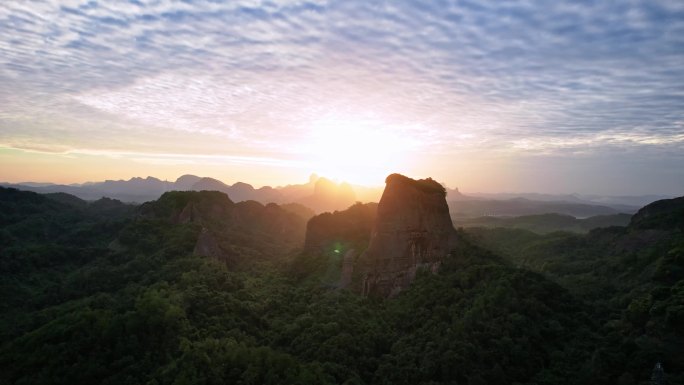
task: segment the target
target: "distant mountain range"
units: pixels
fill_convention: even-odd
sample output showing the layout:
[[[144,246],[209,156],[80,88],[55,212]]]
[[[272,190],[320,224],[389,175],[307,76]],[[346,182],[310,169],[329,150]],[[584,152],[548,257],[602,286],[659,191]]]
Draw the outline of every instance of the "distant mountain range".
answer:
[[[494,217],[510,217],[534,215],[553,213],[581,218],[603,215],[611,215],[623,213],[632,214],[637,212],[639,208],[658,200],[673,198],[671,196],[661,195],[617,196],[566,194],[516,193],[471,193],[464,195],[457,189],[447,189],[447,196],[452,217],[457,218]]]
[[[595,228],[615,226],[628,226],[633,215],[627,214],[599,215],[577,220],[574,216],[552,213],[547,213],[545,214],[520,216],[512,217],[492,217],[494,216],[472,218],[452,217],[454,226],[466,228],[476,227],[497,228],[508,228],[528,230],[540,234],[544,234],[558,231],[562,231],[580,233],[586,233]]]
[[[587,203],[582,203],[562,201],[537,201],[524,198],[514,198],[505,200],[474,199],[470,200],[453,200],[449,201],[450,210],[452,217],[456,218],[461,217],[471,218],[476,217],[511,217],[552,213],[568,215],[578,218],[585,218],[600,215],[609,215],[622,213],[633,214],[640,208],[635,206],[617,205],[612,206]]]
[[[470,193],[466,196],[456,190],[450,190],[449,198],[453,200],[461,200],[466,199],[471,200],[475,199],[484,200],[507,200],[519,198],[523,198],[531,201],[552,202],[566,202],[599,205],[606,205],[618,209],[623,208],[632,212],[635,208],[637,209],[658,200],[673,198],[668,195],[658,195],[652,194],[648,195],[628,196],[614,196],[590,194],[552,194],[530,193]]]
[[[137,177],[127,180],[107,180],[103,182],[90,182],[82,184],[64,185],[32,182],[15,184],[4,183],[0,185],[40,193],[68,193],[85,200],[95,200],[106,197],[120,200],[124,202],[141,203],[158,199],[163,193],[176,190],[181,191],[198,191],[207,190],[224,192],[235,202],[253,200],[264,204],[269,203],[299,203],[317,212],[330,211],[345,209],[354,203],[358,198],[355,188],[347,183],[336,183],[328,179],[312,175],[308,183],[274,187],[267,186],[256,188],[249,184],[241,182],[229,185],[213,178],[190,175],[183,175],[174,182],[165,181],[152,177],[143,178]],[[359,195],[364,197],[377,199],[371,190],[359,186]]]
[[[263,204],[272,203],[284,204],[294,203],[307,207],[316,213],[346,209],[357,201],[366,202],[378,202],[383,190],[378,187],[367,187],[335,182],[329,179],[312,175],[307,183],[275,187],[267,186],[256,188],[247,183],[239,182],[229,185],[217,179],[192,175],[183,175],[175,181],[168,181],[149,176],[145,178],[136,177],[128,180],[110,180],[66,185],[30,182],[14,184],[0,182],[0,185],[40,193],[66,193],[91,201],[106,197],[132,203],[141,203],[157,199],[165,192],[176,190],[183,191],[196,191],[209,190],[225,192],[233,202],[253,200]],[[596,195],[523,193],[519,194],[505,193],[495,194],[475,193],[463,194],[457,189],[446,189],[451,215],[455,218],[470,218],[486,216],[516,216],[555,213],[582,218],[599,215],[609,215],[621,213],[635,213],[638,208],[657,200],[670,197],[659,195],[625,196],[602,196]]]

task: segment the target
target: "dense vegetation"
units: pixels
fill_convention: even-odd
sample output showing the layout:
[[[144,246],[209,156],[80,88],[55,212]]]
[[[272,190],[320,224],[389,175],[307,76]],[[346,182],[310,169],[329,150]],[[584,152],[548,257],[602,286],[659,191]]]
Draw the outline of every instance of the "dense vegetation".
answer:
[[[500,255],[517,267],[539,272],[568,289],[575,297],[583,300],[601,326],[599,330],[605,344],[599,352],[606,361],[606,376],[617,378],[622,367],[629,369],[622,378],[645,378],[649,362],[662,361],[673,374],[672,383],[682,383],[684,377],[684,279],[684,198],[656,202],[639,211],[628,226],[596,229],[583,236],[560,232],[542,235],[519,229],[467,229],[471,241]],[[633,369],[645,368],[640,372]]]
[[[595,228],[615,226],[625,226],[629,224],[632,215],[625,214],[599,215],[586,218],[575,218],[574,216],[551,213],[545,214],[510,217],[501,217],[491,216],[474,218],[454,216],[452,217],[454,225],[458,227],[479,227],[496,228],[500,227],[507,228],[523,229],[542,234],[559,231],[563,231],[581,233],[586,233]]]
[[[242,219],[246,212],[281,216],[279,209],[253,206],[237,209],[220,195],[170,194],[164,200],[137,210],[114,201],[87,203],[0,188],[0,384],[62,383],[143,384],[306,384],[317,383],[438,384],[645,384],[656,361],[663,361],[672,384],[682,382],[682,330],[684,305],[681,230],[607,229],[584,236],[552,234],[547,237],[525,232],[507,234],[459,231],[460,242],[437,276],[423,272],[409,289],[391,301],[365,298],[345,290],[334,290],[323,284],[332,260],[317,258],[317,250],[292,251],[285,240],[269,235],[270,228]],[[192,253],[202,229],[228,229],[240,239],[240,250],[251,257],[232,264]],[[657,242],[634,235],[640,242],[632,254],[621,252],[622,238],[629,249],[631,233],[658,231]],[[327,224],[367,214],[372,207],[356,205],[352,211],[318,220]],[[178,220],[194,198],[201,220]],[[225,211],[233,213],[226,223],[208,214]],[[348,234],[357,243],[361,241],[353,231]],[[605,292],[600,277],[610,285]],[[345,238],[344,231],[332,238]]]

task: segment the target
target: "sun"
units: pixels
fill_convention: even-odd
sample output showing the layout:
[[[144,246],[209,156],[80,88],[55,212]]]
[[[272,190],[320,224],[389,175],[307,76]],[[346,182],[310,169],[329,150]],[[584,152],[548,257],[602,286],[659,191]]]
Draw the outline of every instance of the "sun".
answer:
[[[336,117],[317,120],[311,126],[301,148],[305,154],[307,163],[320,175],[352,183],[366,185],[382,185],[386,176],[393,172],[404,171],[410,164],[412,160],[412,150],[417,147],[418,141],[410,135],[405,128],[394,128],[382,121],[375,119],[353,119]]]

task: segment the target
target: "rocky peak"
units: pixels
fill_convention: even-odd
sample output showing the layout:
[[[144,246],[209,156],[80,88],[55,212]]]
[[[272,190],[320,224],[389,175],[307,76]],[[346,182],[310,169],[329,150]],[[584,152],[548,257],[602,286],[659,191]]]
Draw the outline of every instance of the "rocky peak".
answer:
[[[360,258],[359,268],[362,275],[362,292],[366,295],[389,297],[396,295],[411,283],[419,269],[425,269],[436,272],[442,261],[449,253],[455,242],[456,236],[449,214],[445,188],[431,178],[415,180],[399,174],[392,174],[386,178],[386,186],[378,206],[376,219],[372,231],[369,247]]]

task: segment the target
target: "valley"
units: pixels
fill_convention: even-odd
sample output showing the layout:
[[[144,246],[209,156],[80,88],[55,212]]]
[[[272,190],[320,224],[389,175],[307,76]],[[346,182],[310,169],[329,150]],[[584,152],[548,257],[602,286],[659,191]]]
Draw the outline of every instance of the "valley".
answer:
[[[1,383],[106,383],[209,384],[227,383],[492,384],[639,384],[649,380],[654,365],[661,361],[672,384],[683,380],[684,239],[682,198],[660,201],[641,209],[626,226],[590,229],[586,234],[563,232],[536,233],[520,228],[453,227],[439,223],[450,216],[440,185],[428,180],[390,177],[380,204],[355,204],[346,209],[307,218],[273,203],[235,202],[222,192],[173,191],[140,206],[109,199],[86,201],[64,194],[40,194],[0,188],[1,341],[0,352]],[[446,227],[448,238],[433,238]],[[378,289],[368,290],[369,276]]]

